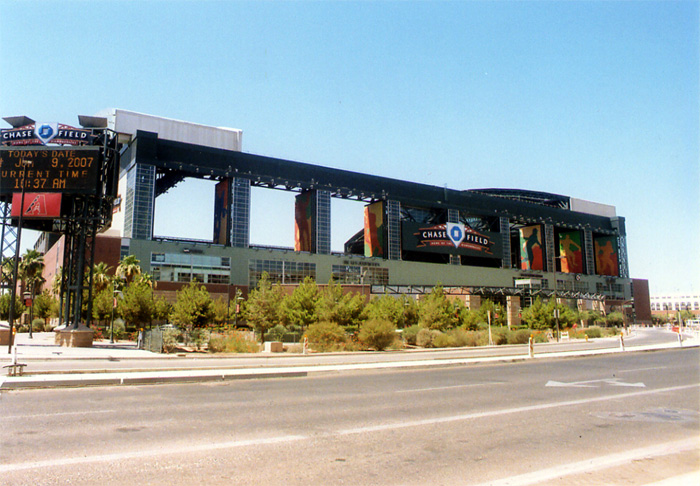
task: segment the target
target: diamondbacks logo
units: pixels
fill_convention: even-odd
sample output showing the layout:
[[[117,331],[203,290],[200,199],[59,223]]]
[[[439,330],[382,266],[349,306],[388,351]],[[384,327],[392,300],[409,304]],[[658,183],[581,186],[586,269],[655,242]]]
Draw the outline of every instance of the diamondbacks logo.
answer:
[[[22,212],[22,217],[27,218],[49,219],[56,218],[61,216],[61,204],[62,198],[60,193],[26,193],[24,200],[24,208]],[[11,217],[15,218],[19,216],[19,212],[22,200],[20,193],[13,193]]]

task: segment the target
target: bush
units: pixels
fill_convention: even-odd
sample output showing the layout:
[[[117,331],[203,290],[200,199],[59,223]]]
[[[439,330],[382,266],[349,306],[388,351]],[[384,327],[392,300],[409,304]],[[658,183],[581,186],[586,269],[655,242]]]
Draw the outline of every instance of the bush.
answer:
[[[509,330],[505,327],[492,327],[492,339],[494,345],[503,345],[508,343],[508,336]]]
[[[317,351],[323,352],[328,351],[334,351],[343,350],[347,341],[347,336],[345,330],[338,324],[326,321],[323,321],[309,325],[306,334],[310,345]]]
[[[165,353],[169,353],[175,350],[180,339],[180,331],[175,328],[167,328],[163,330],[163,350]]]
[[[488,342],[488,338],[484,338],[484,331],[472,331],[461,328],[457,328],[448,332],[454,339],[456,347],[473,347],[483,345]]]
[[[416,324],[408,327],[403,330],[402,335],[406,343],[412,345],[416,345],[416,338],[420,330],[423,329],[421,326]]]
[[[44,319],[39,318],[35,318],[32,322],[32,326],[33,332],[44,332],[45,330],[45,323]]]
[[[433,347],[433,343],[435,339],[441,332],[437,330],[433,330],[426,328],[421,328],[416,337],[416,345],[422,347]]]
[[[115,319],[113,323],[113,332],[114,338],[115,340],[119,340],[123,338],[125,333],[125,328],[124,321],[120,319]]]
[[[235,331],[225,334],[210,333],[208,347],[209,352],[214,353],[224,352],[229,353],[256,353],[260,351],[260,347],[258,343],[246,338],[244,333]]]
[[[456,339],[449,334],[440,332],[433,340],[432,345],[433,347],[438,348],[455,347],[456,343]]]
[[[507,335],[507,340],[508,344],[528,344],[531,331],[527,329],[522,329],[515,331],[509,331]]]
[[[586,336],[588,336],[588,338],[601,338],[602,336],[602,329],[598,326],[595,326],[587,328],[584,331]]]
[[[285,334],[287,334],[287,330],[284,325],[278,324],[267,332],[264,337],[266,341],[274,341],[283,342],[284,340]]]
[[[382,351],[391,345],[396,338],[396,328],[394,324],[387,320],[381,319],[371,319],[361,324],[358,337],[359,341],[371,348],[373,348],[378,351]]]

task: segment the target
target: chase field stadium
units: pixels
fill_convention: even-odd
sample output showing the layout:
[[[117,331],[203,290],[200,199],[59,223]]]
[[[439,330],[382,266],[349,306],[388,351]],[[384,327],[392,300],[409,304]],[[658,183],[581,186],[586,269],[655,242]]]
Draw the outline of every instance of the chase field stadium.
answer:
[[[242,130],[206,126],[111,108],[86,119],[92,125],[116,134],[119,144],[118,182],[110,199],[112,216],[96,239],[94,261],[105,261],[114,268],[123,255],[136,255],[144,271],[152,275],[158,292],[167,296],[192,280],[203,282],[212,293],[234,298],[238,289],[245,295],[266,271],[274,282],[292,286],[311,276],[321,285],[332,280],[364,294],[404,294],[419,297],[438,285],[473,308],[486,297],[507,307],[509,324],[519,324],[520,309],[537,297],[565,299],[578,309],[621,310],[632,300],[633,287],[628,270],[625,221],[612,206],[554,194],[514,189],[456,190],[242,152]],[[214,221],[212,232],[197,240],[157,237],[153,233],[156,199],[189,177],[214,181]],[[251,187],[294,192],[294,247],[286,248],[250,245]],[[364,226],[346,241],[343,252],[331,252],[331,198],[354,200],[364,205]],[[47,231],[36,244],[45,255],[48,282],[61,262],[61,236]]]

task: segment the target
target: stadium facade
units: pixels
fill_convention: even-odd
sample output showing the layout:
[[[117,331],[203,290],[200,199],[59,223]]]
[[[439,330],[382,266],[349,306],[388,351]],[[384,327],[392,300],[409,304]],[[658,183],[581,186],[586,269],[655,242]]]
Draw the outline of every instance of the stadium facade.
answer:
[[[371,294],[421,294],[438,284],[473,307],[483,297],[502,301],[508,307],[509,321],[517,323],[520,307],[539,295],[569,300],[580,308],[621,309],[632,300],[633,290],[628,268],[625,220],[610,206],[554,194],[514,189],[456,190],[242,152],[242,131],[206,126],[114,109],[99,114],[123,144],[117,196],[114,200],[112,225],[97,242],[114,245],[118,240],[120,256],[135,255],[165,293],[196,279],[218,292],[233,296],[236,289],[254,288],[263,271],[268,272],[274,281],[293,286],[310,276],[322,285],[332,279]],[[189,177],[216,181],[213,232],[196,241],[154,236],[155,199]],[[250,245],[251,187],[257,187],[295,192],[295,233],[293,249]],[[331,252],[331,197],[364,202],[364,226],[346,242],[343,252]],[[58,246],[44,238],[49,261]]]

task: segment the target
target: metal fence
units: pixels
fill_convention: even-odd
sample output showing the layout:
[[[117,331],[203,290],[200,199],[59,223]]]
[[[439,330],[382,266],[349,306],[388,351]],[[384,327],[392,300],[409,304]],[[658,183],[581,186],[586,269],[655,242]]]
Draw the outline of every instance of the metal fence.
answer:
[[[142,349],[157,353],[163,353],[163,331],[158,328],[154,328],[149,330],[144,331],[144,337],[142,345]]]

